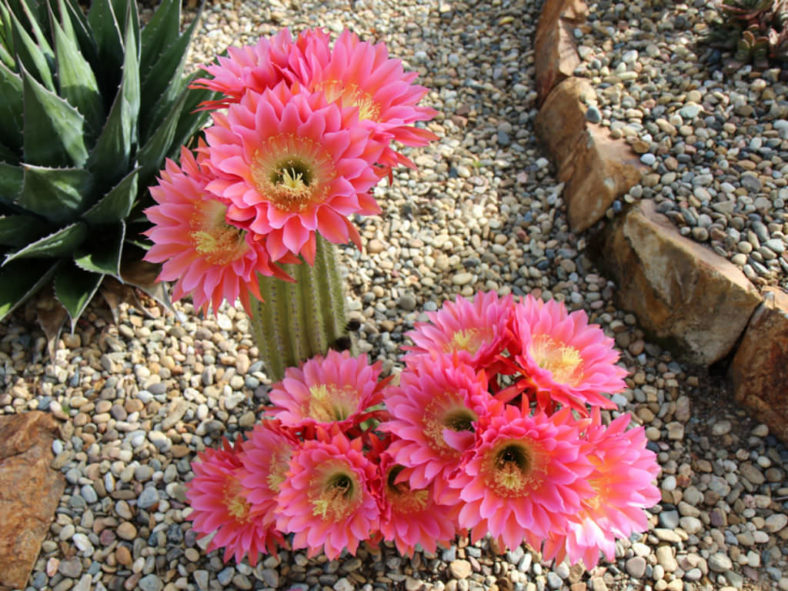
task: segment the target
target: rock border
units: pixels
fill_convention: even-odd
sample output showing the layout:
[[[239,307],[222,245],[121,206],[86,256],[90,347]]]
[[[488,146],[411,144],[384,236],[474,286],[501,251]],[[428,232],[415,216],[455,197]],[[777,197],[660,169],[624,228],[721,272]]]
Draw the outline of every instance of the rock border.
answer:
[[[666,216],[658,213],[651,200],[638,202],[593,233],[589,241],[589,255],[618,284],[617,302],[623,309],[633,312],[650,336],[690,363],[707,366],[726,362],[736,401],[745,405],[780,438],[788,443],[788,304],[788,295],[778,288],[765,288],[763,297],[737,266],[709,249],[681,235]],[[646,170],[624,139],[612,139],[608,130],[589,120],[586,104],[593,104],[596,92],[587,78],[573,75],[581,61],[574,40],[576,30],[582,30],[589,12],[584,0],[545,0],[534,37],[535,71],[539,109],[535,122],[536,133],[556,168],[558,181],[563,182],[570,227],[575,232],[585,232],[604,218],[608,209],[640,181]]]

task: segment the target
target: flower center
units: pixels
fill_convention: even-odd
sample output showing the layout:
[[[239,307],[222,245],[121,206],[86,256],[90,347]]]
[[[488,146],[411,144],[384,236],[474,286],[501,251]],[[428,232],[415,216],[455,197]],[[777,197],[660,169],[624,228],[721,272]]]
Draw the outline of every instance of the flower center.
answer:
[[[530,353],[540,368],[550,371],[555,381],[573,386],[579,384],[583,378],[583,358],[577,349],[555,340],[547,335],[537,335],[532,340]]]
[[[390,469],[387,480],[387,490],[390,503],[393,509],[400,513],[409,513],[424,510],[427,505],[429,494],[427,490],[411,490],[408,481],[396,482],[398,476],[405,467],[398,465]]]
[[[224,504],[229,514],[238,522],[242,523],[248,521],[250,517],[251,506],[246,499],[240,482],[237,478],[231,477],[226,485],[224,489]]]
[[[245,239],[245,231],[226,223],[225,216],[227,208],[223,203],[215,200],[210,200],[196,203],[190,225],[191,231],[189,235],[193,242],[195,250],[210,263],[216,265],[225,265],[242,257],[248,249]]]
[[[487,474],[487,478],[491,486],[500,496],[517,496],[533,482],[532,467],[533,463],[529,449],[521,443],[509,441],[499,445],[491,454]]]
[[[285,475],[287,471],[291,454],[290,450],[275,453],[270,464],[270,470],[267,479],[269,489],[273,492],[278,493],[280,489],[280,485],[285,479]]]
[[[332,157],[318,143],[307,137],[302,137],[291,134],[283,134],[269,139],[250,154],[250,170],[253,185],[259,194],[279,210],[296,213],[304,211],[313,203],[322,201],[335,174]]]
[[[429,403],[425,409],[423,426],[425,435],[431,448],[437,451],[441,451],[451,455],[456,455],[456,451],[444,440],[443,431],[447,429],[458,432],[466,431],[473,432],[473,422],[478,419],[475,413],[466,407],[460,402],[453,400],[448,394],[441,398],[435,399]]]
[[[350,386],[340,388],[332,384],[318,384],[308,388],[311,395],[303,415],[321,422],[341,421],[347,418],[358,408],[358,391]]]
[[[373,95],[363,90],[356,84],[335,80],[325,80],[315,85],[314,91],[324,92],[323,93],[329,103],[339,101],[342,107],[354,107],[358,108],[358,116],[359,120],[378,120],[380,117],[380,106],[374,99]]]
[[[354,499],[357,487],[353,476],[340,472],[331,475],[316,496],[311,499],[313,516],[318,516],[325,520],[329,519],[335,521],[340,520],[352,511],[355,504]]]
[[[476,328],[468,328],[470,329],[459,330],[453,333],[451,340],[444,347],[444,351],[450,353],[456,351],[466,351],[471,354],[475,354],[489,336],[486,332]]]

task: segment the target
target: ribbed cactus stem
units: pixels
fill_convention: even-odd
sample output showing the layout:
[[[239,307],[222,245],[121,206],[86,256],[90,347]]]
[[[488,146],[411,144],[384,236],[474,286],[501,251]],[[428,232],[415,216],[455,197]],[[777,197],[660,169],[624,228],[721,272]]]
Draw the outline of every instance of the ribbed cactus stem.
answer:
[[[314,267],[307,264],[293,265],[283,265],[284,270],[297,281],[291,282],[264,276],[259,277],[260,290],[263,301],[253,299],[251,321],[253,335],[268,375],[274,381],[282,380],[286,367],[296,366],[301,362],[317,354],[324,354],[346,335],[345,302],[342,280],[338,267],[336,248],[318,234]]]

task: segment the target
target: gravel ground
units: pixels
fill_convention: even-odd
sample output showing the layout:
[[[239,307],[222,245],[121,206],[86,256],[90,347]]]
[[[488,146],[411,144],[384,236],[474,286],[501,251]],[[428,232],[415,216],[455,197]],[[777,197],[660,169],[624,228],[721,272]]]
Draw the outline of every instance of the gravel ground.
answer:
[[[702,41],[717,10],[708,1],[618,3],[605,0],[589,3],[589,26],[576,32],[582,63],[579,73],[590,78],[597,90],[597,104],[588,106],[587,119],[610,127],[614,136],[626,138],[650,170],[641,184],[631,189],[626,201],[652,197],[684,235],[708,246],[737,265],[758,286],[778,284],[788,289],[788,97],[787,72],[777,67],[760,73],[747,65],[729,73],[724,63],[728,57]]]
[[[30,589],[76,590],[271,589],[433,589],[440,590],[645,589],[682,591],[743,588],[788,590],[788,515],[787,450],[732,403],[721,378],[676,362],[669,353],[646,341],[633,316],[617,310],[612,302],[613,284],[597,273],[583,252],[584,239],[570,233],[562,207],[561,189],[535,142],[532,123],[535,113],[531,41],[539,4],[496,0],[484,3],[360,0],[353,3],[314,2],[221,4],[207,9],[194,59],[207,59],[230,43],[247,42],[279,28],[321,25],[336,33],[346,24],[364,37],[384,40],[432,90],[426,100],[443,114],[430,126],[442,139],[431,147],[410,153],[420,169],[396,173],[394,183],[377,188],[384,215],[359,221],[366,252],[344,249],[352,312],[362,320],[357,337],[359,348],[384,361],[386,371],[397,371],[402,334],[427,310],[435,310],[445,299],[483,289],[551,296],[587,313],[617,340],[630,387],[615,400],[647,427],[649,445],[660,455],[663,502],[652,510],[650,531],[619,543],[615,563],[602,563],[592,571],[545,563],[525,547],[496,556],[485,540],[473,546],[462,539],[449,550],[403,558],[391,547],[361,550],[357,557],[307,559],[303,552],[285,552],[256,566],[223,564],[217,553],[205,554],[185,518],[184,489],[195,453],[253,425],[268,385],[243,312],[224,306],[217,318],[198,319],[189,303],[177,304],[178,317],[152,307],[122,306],[118,326],[102,308],[91,307],[73,335],[66,335],[53,363],[44,360],[44,337],[17,317],[0,339],[0,414],[46,408],[61,419],[61,438],[54,443],[55,467],[64,473],[68,485],[30,581]]]

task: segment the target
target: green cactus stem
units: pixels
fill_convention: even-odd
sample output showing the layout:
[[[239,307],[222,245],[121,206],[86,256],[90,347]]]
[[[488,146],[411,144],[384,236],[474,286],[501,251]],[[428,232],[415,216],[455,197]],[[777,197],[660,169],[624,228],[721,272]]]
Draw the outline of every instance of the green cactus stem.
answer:
[[[335,348],[346,339],[345,300],[343,286],[334,245],[318,235],[314,267],[307,264],[283,265],[284,270],[294,278],[296,282],[288,282],[273,277],[259,276],[260,293],[264,301],[252,300],[250,318],[253,337],[257,345],[268,375],[274,381],[282,380],[286,367],[296,366],[314,355],[323,355],[331,348]]]

